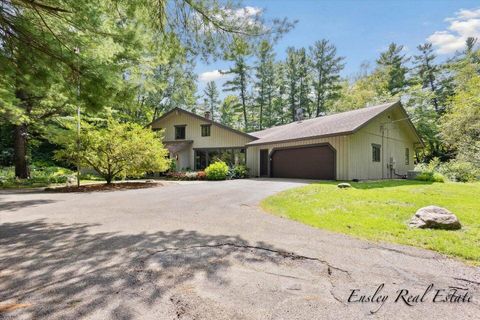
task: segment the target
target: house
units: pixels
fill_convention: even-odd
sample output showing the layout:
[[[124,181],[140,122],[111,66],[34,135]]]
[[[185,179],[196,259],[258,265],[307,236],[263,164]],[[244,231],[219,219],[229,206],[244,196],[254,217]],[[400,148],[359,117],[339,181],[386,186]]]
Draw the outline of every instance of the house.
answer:
[[[151,123],[152,130],[165,129],[164,143],[170,152],[170,156],[176,159],[178,169],[188,169],[201,170],[214,160],[221,159],[230,164],[245,164],[250,170],[250,176],[292,178],[323,179],[327,180],[380,179],[401,177],[414,168],[414,152],[424,145],[400,102],[394,102],[306,120],[301,120],[256,132],[246,133],[233,129],[211,120],[208,113],[203,117],[178,108],[174,109]]]

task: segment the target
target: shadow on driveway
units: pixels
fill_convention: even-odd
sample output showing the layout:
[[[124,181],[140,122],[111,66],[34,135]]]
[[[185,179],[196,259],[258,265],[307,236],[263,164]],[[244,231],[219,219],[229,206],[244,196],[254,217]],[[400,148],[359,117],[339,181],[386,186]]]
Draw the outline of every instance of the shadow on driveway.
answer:
[[[0,212],[3,211],[15,211],[27,207],[35,206],[57,202],[57,201],[53,200],[35,199],[36,200],[32,200],[12,201],[0,202]]]
[[[147,310],[162,299],[171,289],[183,284],[201,274],[209,281],[226,285],[229,281],[221,276],[236,261],[247,261],[251,263],[271,263],[278,264],[282,259],[289,258],[289,254],[263,243],[252,246],[240,237],[204,235],[194,231],[177,230],[172,232],[143,233],[132,235],[125,235],[114,233],[90,233],[88,229],[96,225],[47,223],[42,220],[30,222],[5,223],[0,225],[0,304],[11,303],[25,304],[27,306],[4,315],[22,318],[35,319],[53,318],[58,319],[77,319],[90,316],[98,317],[98,312],[104,312],[107,317],[115,317],[120,311],[122,319],[131,319],[137,311],[129,310],[125,304],[117,301],[133,301]]]

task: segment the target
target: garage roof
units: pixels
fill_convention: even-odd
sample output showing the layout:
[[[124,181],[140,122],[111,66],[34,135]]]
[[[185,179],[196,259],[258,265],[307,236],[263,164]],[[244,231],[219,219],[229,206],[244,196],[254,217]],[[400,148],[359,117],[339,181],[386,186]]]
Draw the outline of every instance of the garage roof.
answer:
[[[349,134],[355,132],[371,120],[387,110],[395,106],[400,106],[400,102],[387,103],[346,112],[328,115],[306,120],[293,122],[291,123],[270,128],[260,131],[248,133],[258,139],[246,144],[248,146],[278,142],[283,141],[298,140],[306,138],[313,138],[338,135]]]

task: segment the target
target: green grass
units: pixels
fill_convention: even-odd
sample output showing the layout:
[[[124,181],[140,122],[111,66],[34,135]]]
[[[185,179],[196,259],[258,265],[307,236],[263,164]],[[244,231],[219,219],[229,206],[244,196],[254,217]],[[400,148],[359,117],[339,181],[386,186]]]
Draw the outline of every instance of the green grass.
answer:
[[[452,257],[458,257],[476,265],[480,265],[480,183],[432,183],[417,181],[396,180],[388,181],[350,183],[353,188],[339,189],[334,182],[323,182],[285,191],[265,199],[262,203],[262,207],[272,213],[316,227],[375,241],[384,241],[416,246],[437,251]],[[462,224],[462,229],[455,231],[420,229],[411,229],[407,227],[407,222],[419,208],[428,205],[436,205],[444,207],[456,214]]]

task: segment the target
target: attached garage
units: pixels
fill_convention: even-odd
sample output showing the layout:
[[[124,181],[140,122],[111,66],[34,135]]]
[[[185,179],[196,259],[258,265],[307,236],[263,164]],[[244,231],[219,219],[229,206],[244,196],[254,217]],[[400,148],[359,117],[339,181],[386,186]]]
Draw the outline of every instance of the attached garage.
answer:
[[[283,178],[317,179],[322,180],[335,180],[335,149],[329,144],[322,144],[320,145],[298,146],[294,147],[282,148],[272,150],[270,168],[272,177]]]
[[[255,132],[249,134],[257,138],[247,144],[247,165],[252,176],[327,180],[380,179],[401,177],[414,168],[413,154],[416,149],[421,148],[423,144],[400,102],[395,102],[309,119],[301,119],[297,121]]]

